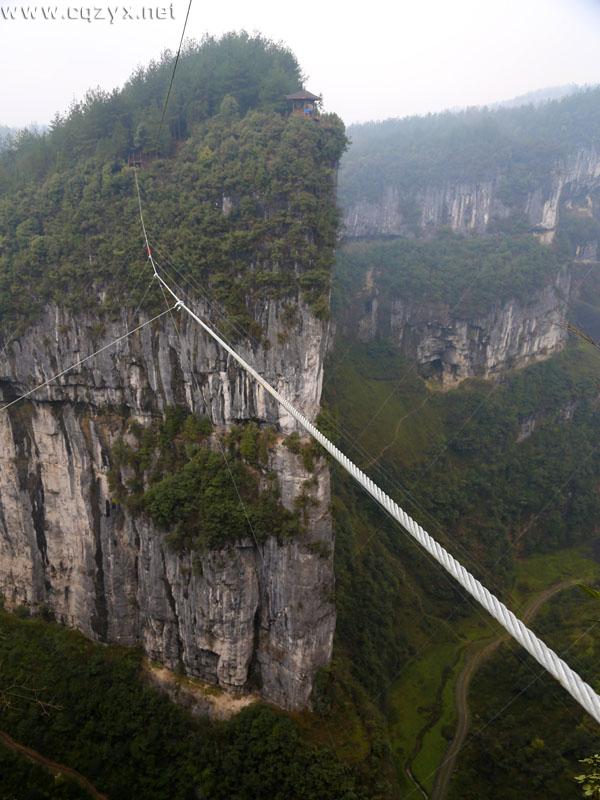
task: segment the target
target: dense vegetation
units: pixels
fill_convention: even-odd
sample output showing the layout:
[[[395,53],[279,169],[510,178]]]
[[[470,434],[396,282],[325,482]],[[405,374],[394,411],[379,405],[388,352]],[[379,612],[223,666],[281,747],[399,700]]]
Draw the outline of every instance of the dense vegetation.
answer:
[[[366,345],[340,340],[328,364],[325,392],[332,420],[343,421],[337,432],[342,448],[498,594],[514,606],[516,559],[592,541],[598,530],[600,461],[595,445],[600,434],[597,410],[600,377],[598,354],[593,348],[572,346],[564,354],[511,375],[500,385],[471,381],[447,395],[428,391],[414,369],[383,341]],[[398,731],[411,725],[406,707],[414,707],[414,696],[394,696],[394,688],[400,677],[413,694],[438,665],[441,679],[454,667],[449,657],[460,654],[475,623],[488,625],[452,581],[433,565],[374,507],[369,506],[346,477],[334,470],[334,511],[336,542],[337,663],[348,664],[345,685],[355,681],[381,713],[392,713],[388,704],[401,708],[390,717]],[[378,756],[386,764],[391,743],[376,748],[364,761]],[[535,728],[534,719],[523,714],[521,724],[524,736]],[[581,738],[581,757],[588,754],[590,739]],[[485,773],[482,768],[477,786],[482,797]],[[569,754],[569,767],[576,765],[573,751]],[[364,740],[369,741],[368,725],[363,731]],[[408,760],[410,749],[397,757]],[[376,740],[385,739],[378,726]],[[443,733],[451,738],[452,724]],[[390,788],[382,797],[395,796]],[[570,796],[578,796],[573,783]],[[412,685],[407,675],[416,675]]]
[[[582,796],[574,781],[574,776],[584,771],[577,762],[584,757],[600,751],[600,736],[596,725],[574,701],[521,650],[507,644],[476,676],[471,694],[476,732],[465,744],[456,778],[451,785],[449,796],[452,800],[478,800],[483,796],[495,800],[550,800]],[[536,631],[560,653],[568,652],[568,662],[592,684],[597,686],[600,643],[597,635],[598,601],[585,597],[579,588],[575,588],[555,599],[536,625]]]
[[[83,101],[74,102],[65,116],[56,115],[47,133],[26,129],[20,132],[0,160],[0,191],[15,188],[20,189],[30,181],[40,182],[50,174],[61,172],[74,161],[97,158],[100,163],[126,159],[130,148],[137,147],[164,155],[172,154],[178,142],[188,138],[195,123],[204,122],[216,115],[226,94],[234,97],[242,116],[252,110],[285,112],[285,95],[298,89],[303,77],[297,60],[290,50],[259,35],[229,33],[218,39],[206,35],[201,42],[186,43],[180,58],[164,124],[158,141],[159,125],[173,67],[173,54],[166,50],[159,60],[137,70],[120,91],[90,90]]]
[[[16,754],[0,743],[0,797],[4,800],[89,800],[90,795],[71,780],[54,777],[51,773],[40,766],[33,764],[23,757]]]
[[[340,195],[344,205],[363,199],[381,197],[384,186],[393,184],[409,199],[419,187],[439,185],[447,181],[465,182],[489,179],[503,175],[502,197],[509,203],[523,198],[528,191],[544,183],[549,173],[549,166],[578,147],[598,146],[600,142],[600,88],[594,88],[534,107],[530,105],[507,109],[471,109],[459,113],[451,112],[351,126],[348,131],[353,144],[344,161],[340,179]]]
[[[170,275],[187,290],[201,284],[228,308],[232,323],[241,322],[260,339],[261,327],[254,321],[257,305],[269,297],[296,299],[300,291],[318,314],[327,315],[330,274],[338,219],[334,199],[335,168],[346,142],[339,118],[324,115],[317,124],[276,111],[273,98],[281,98],[282,86],[271,78],[277,73],[286,85],[298,83],[297,66],[289,62],[290,54],[264,40],[241,35],[206,41],[186,54],[178,74],[179,93],[211,90],[198,120],[171,128],[178,144],[169,159],[143,147],[146,164],[140,175],[146,223],[160,262],[166,269],[171,260],[180,270],[177,277],[169,265]],[[0,187],[0,323],[6,329],[18,321],[22,326],[39,314],[46,303],[55,300],[78,309],[99,304],[109,313],[121,305],[138,305],[150,278],[142,242],[132,170],[125,165],[128,145],[102,146],[119,136],[119,117],[113,105],[128,102],[142,114],[156,102],[168,62],[141,74],[109,101],[92,100],[49,133],[34,137],[39,146],[55,148],[39,174],[29,174],[27,165],[35,164],[35,146],[23,137],[0,163],[18,171]],[[157,291],[149,300],[151,308],[163,301]],[[272,86],[272,95],[263,89],[264,80]],[[239,77],[229,83],[226,79],[230,72]],[[194,103],[181,103],[188,111]]]
[[[561,266],[561,259],[556,251],[540,244],[533,236],[498,236],[469,239],[447,232],[429,240],[400,239],[348,242],[339,250],[336,266],[336,299],[340,312],[348,306],[348,297],[356,296],[364,286],[367,273],[385,298],[402,298],[411,303],[444,303],[450,306],[455,314],[472,317],[484,313],[497,304],[514,298],[526,303],[543,286],[555,280]]]
[[[600,457],[594,445],[600,433],[600,422],[596,411],[600,380],[597,353],[591,348],[570,348],[568,352],[514,374],[504,385],[473,382],[447,394],[429,393],[415,374],[407,381],[406,366],[391,350],[364,346],[345,356],[336,381],[327,388],[328,399],[345,421],[342,442],[350,452],[368,418],[360,418],[365,407],[372,413],[374,400],[386,399],[386,406],[369,425],[369,453],[374,456],[389,443],[389,429],[396,427],[394,442],[375,462],[364,450],[353,450],[358,462],[369,466],[382,485],[397,495],[407,509],[428,524],[453,547],[459,546],[462,558],[471,561],[471,568],[496,584],[504,573],[504,587],[510,586],[513,559],[519,555],[564,547],[591,540],[600,517],[600,496],[596,490],[600,467]],[[358,386],[373,400],[352,402]],[[412,407],[420,413],[407,415],[405,424],[393,425],[393,419],[401,420]],[[380,669],[374,664],[364,671],[373,678]],[[376,659],[380,648],[370,648]]]
[[[259,796],[278,800],[362,800],[349,772],[332,753],[330,747],[310,744],[290,718],[262,705],[251,706],[227,724],[193,719],[140,679],[141,656],[134,651],[94,644],[78,633],[38,620],[23,620],[0,611],[0,661],[2,665],[2,688],[9,686],[32,688],[51,707],[45,711],[39,703],[15,698],[0,708],[0,726],[16,739],[60,763],[76,769],[113,800],[137,797],[147,800],[191,800],[200,797],[210,800],[256,800]],[[0,743],[0,796],[22,800],[41,800],[46,797],[71,799],[83,797],[77,790],[45,776],[39,770],[10,755]]]
[[[501,558],[502,549],[512,543],[518,553],[562,547],[589,539],[596,529],[600,511],[600,497],[596,490],[600,461],[593,444],[600,432],[597,407],[600,378],[596,351],[579,351],[574,346],[567,353],[516,375],[498,390],[485,386],[459,391],[445,398],[444,411],[447,434],[439,447],[432,448],[427,465],[416,469],[413,480],[422,487],[423,501],[439,521],[466,538],[470,528],[476,536],[473,541],[492,558]],[[532,434],[528,435],[532,422],[535,427]]]
[[[247,538],[262,542],[270,535],[284,539],[298,534],[301,529],[299,510],[293,514],[281,505],[276,474],[269,467],[269,451],[276,437],[273,428],[260,429],[255,423],[232,427],[225,435],[213,433],[210,421],[190,413],[183,407],[170,407],[164,418],[145,428],[133,421],[129,426],[129,443],[121,438],[112,449],[109,481],[114,501],[126,505],[131,512],[146,512],[160,528],[169,532],[167,542],[175,550],[192,549],[196,552],[225,545]]]

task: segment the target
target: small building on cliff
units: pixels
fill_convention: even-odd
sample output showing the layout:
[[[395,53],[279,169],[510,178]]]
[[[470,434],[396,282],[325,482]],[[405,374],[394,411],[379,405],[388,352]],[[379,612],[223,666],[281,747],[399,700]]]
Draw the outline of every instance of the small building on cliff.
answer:
[[[291,114],[305,117],[314,118],[318,115],[318,104],[321,100],[321,97],[303,89],[285,97],[290,106],[290,110]]]

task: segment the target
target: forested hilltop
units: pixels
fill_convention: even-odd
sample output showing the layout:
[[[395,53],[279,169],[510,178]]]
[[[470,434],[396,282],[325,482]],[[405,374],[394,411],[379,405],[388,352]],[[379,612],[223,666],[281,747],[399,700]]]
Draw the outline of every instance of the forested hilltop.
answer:
[[[500,172],[506,175],[505,195],[517,197],[539,182],[548,172],[549,166],[578,148],[598,147],[600,143],[600,87],[582,90],[566,97],[536,106],[525,105],[514,108],[491,109],[487,107],[361,124],[349,126],[348,133],[353,145],[343,162],[340,179],[340,200],[346,206],[359,199],[374,199],[386,185],[393,184],[408,192],[429,184],[438,185],[448,181],[466,183],[491,179]]]
[[[90,90],[82,101],[75,102],[65,115],[56,114],[46,135],[24,129],[1,161],[1,185],[3,189],[24,184],[34,179],[38,181],[82,158],[96,158],[100,160],[127,159],[130,146],[147,145],[151,152],[166,155],[172,153],[177,143],[189,136],[194,123],[208,120],[216,114],[225,95],[234,96],[242,115],[250,110],[286,111],[285,95],[297,89],[302,82],[302,73],[297,60],[291,51],[258,35],[231,33],[220,38],[206,37],[199,43],[189,43],[182,52],[163,127],[158,140],[160,121],[173,67],[173,56],[167,50],[160,60],[138,69],[122,88],[112,91]]]
[[[144,291],[147,266],[141,244],[132,169],[127,166],[130,149],[137,148],[145,164],[141,179],[150,234],[160,241],[161,252],[181,268],[182,278],[200,279],[239,321],[252,325],[252,311],[258,297],[295,297],[299,290],[320,316],[327,316],[331,263],[338,219],[332,193],[336,166],[345,145],[343,127],[338,117],[323,115],[318,125],[308,126],[286,113],[285,94],[298,87],[302,74],[292,53],[261,38],[243,34],[205,40],[182,54],[177,83],[158,139],[161,114],[172,63],[168,57],[133,76],[123,89],[112,93],[92,92],[64,118],[56,118],[47,134],[22,133],[0,157],[0,320],[28,322],[51,300],[77,308],[97,305],[102,292],[104,310],[113,311],[124,303],[136,307]]]

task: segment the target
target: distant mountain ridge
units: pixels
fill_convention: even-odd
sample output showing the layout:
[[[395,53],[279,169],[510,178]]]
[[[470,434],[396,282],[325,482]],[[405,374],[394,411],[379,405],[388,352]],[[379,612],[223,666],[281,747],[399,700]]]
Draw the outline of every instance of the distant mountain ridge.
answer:
[[[395,236],[432,236],[446,226],[458,233],[474,235],[499,231],[515,233],[536,232],[548,242],[554,237],[560,217],[573,216],[573,202],[578,208],[590,196],[592,204],[578,214],[595,221],[600,203],[596,197],[600,175],[600,88],[584,88],[569,95],[548,101],[536,104],[497,108],[489,107],[353,126],[347,129],[353,144],[343,160],[339,183],[339,199],[344,212],[345,234],[350,237]]]
[[[599,84],[587,84],[583,85],[572,83],[559,86],[546,87],[524,93],[509,99],[488,104],[489,107],[494,109],[501,108],[516,108],[521,106],[530,105],[538,106],[554,100],[560,100],[568,96],[582,92],[587,90],[596,88]]]

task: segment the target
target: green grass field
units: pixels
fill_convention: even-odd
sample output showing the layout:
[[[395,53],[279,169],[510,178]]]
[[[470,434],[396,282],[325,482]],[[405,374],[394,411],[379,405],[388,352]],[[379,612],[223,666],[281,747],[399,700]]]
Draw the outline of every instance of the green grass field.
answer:
[[[529,600],[531,596],[557,582],[573,578],[579,579],[584,583],[590,583],[600,578],[600,567],[597,562],[592,559],[589,547],[585,546],[563,549],[546,554],[537,554],[517,561],[515,567],[516,578],[511,594],[513,609],[517,609]]]

